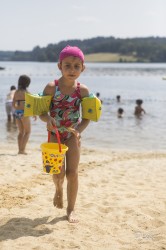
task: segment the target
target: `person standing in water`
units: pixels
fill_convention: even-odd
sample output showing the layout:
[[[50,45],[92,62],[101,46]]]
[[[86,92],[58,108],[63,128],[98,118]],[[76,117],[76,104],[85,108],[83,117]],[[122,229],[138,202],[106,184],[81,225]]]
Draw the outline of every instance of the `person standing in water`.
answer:
[[[10,88],[10,92],[7,94],[5,106],[6,108],[7,118],[8,122],[11,122],[12,120],[13,117],[13,123],[15,123],[15,116],[14,112],[15,110],[13,106],[13,100],[16,89],[16,88],[13,84]]]
[[[122,118],[124,114],[124,109],[122,108],[118,108],[117,113],[118,118]]]
[[[28,91],[27,88],[29,87],[31,80],[29,76],[25,75],[21,75],[18,80],[18,87],[14,95],[13,102],[13,106],[15,110],[15,115],[16,121],[18,128],[19,131],[18,136],[18,154],[27,154],[25,151],[26,146],[29,139],[30,134],[31,130],[31,124],[30,117],[24,117],[24,113],[25,97],[25,93],[29,92]],[[34,116],[35,121],[36,120],[36,116]]]
[[[137,116],[139,116],[146,113],[144,109],[143,110],[142,105],[143,101],[141,99],[137,99],[136,102],[137,106],[135,108],[134,114]]]

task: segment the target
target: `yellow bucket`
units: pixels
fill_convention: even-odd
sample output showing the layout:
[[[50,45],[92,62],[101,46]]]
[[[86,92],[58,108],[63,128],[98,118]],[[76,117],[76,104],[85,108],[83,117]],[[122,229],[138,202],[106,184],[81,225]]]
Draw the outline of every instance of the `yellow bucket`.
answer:
[[[43,167],[43,171],[46,173],[53,174],[59,174],[61,171],[63,164],[64,166],[65,155],[68,148],[66,145],[62,144],[59,145],[58,143],[44,143],[40,145],[42,152]]]

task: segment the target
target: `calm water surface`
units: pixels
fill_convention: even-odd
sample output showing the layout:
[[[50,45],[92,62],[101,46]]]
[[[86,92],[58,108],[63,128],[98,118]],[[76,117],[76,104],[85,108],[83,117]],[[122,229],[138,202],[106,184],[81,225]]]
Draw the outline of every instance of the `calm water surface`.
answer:
[[[110,148],[113,150],[166,150],[166,80],[161,79],[166,75],[166,64],[111,64],[87,63],[85,72],[80,77],[80,82],[85,83],[93,93],[100,92],[103,105],[102,115],[100,121],[96,123],[93,121],[83,134],[83,145],[91,147],[96,146],[104,148]],[[17,85],[18,77],[22,74],[26,74],[30,75],[32,81],[29,90],[32,94],[41,92],[46,84],[51,80],[60,77],[60,73],[55,63],[9,62],[0,62],[0,66],[6,69],[0,72],[0,120],[1,124],[0,131],[0,140],[7,142],[16,141],[17,135],[17,129],[6,122],[5,103],[5,99],[11,85]],[[31,143],[41,143],[47,140],[46,125],[38,119],[35,123],[32,118],[32,131],[30,139]],[[139,98],[143,99],[143,107],[146,111],[146,115],[139,119],[134,116],[135,100]],[[125,114],[121,119],[117,118],[117,109],[120,107],[124,108]],[[121,103],[116,103],[116,95],[121,95]]]

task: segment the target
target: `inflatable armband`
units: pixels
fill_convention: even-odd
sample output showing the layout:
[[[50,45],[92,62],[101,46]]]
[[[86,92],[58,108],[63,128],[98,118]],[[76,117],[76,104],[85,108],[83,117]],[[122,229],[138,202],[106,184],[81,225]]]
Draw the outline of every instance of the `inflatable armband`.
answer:
[[[37,94],[33,94],[25,93],[25,103],[24,112],[24,116],[30,116],[41,115],[48,112],[49,110],[51,100],[52,96],[44,96]]]
[[[94,94],[90,94],[89,97],[84,97],[82,100],[82,118],[88,119],[94,121],[98,121],[101,115],[101,102]]]

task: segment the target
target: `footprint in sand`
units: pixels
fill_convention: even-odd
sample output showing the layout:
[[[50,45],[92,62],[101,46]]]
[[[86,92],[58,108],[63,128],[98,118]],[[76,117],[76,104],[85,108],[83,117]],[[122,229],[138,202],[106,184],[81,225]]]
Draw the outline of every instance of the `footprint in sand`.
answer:
[[[112,207],[106,207],[104,206],[100,207],[102,206],[98,207],[98,210],[103,213],[110,213],[110,212],[114,210],[110,208]]]
[[[152,216],[150,217],[154,218],[158,216],[160,216],[160,212],[157,211],[152,209],[146,208],[142,208],[141,211],[147,215]]]
[[[139,228],[145,230],[154,228],[158,228],[165,225],[165,224],[164,222],[160,220],[154,219],[145,218],[145,216],[143,216],[143,218],[139,220],[137,220],[137,224]]]
[[[94,204],[93,203],[89,203],[82,206],[85,208],[89,208],[94,206]]]
[[[127,193],[126,198],[135,198],[137,196],[133,194],[128,194]]]
[[[133,209],[129,209],[127,207],[125,213],[128,214],[133,214],[135,211]]]

